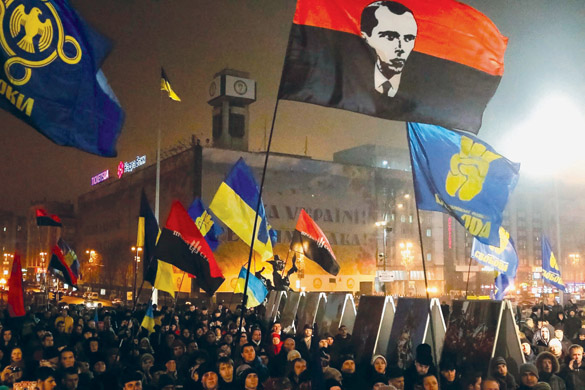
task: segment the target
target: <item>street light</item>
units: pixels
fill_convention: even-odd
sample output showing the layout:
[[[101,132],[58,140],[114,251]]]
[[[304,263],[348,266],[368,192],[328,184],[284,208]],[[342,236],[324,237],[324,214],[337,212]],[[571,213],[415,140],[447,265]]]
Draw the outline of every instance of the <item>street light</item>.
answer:
[[[140,261],[140,256],[143,249],[142,247],[138,247],[132,246],[131,249],[134,255],[134,274],[133,295],[133,299],[135,302],[136,298],[137,278],[138,268],[138,264]]]
[[[382,227],[383,229],[383,270],[386,271],[386,262],[387,234],[387,222],[388,221],[384,220],[382,221],[378,221],[375,223],[376,227]]]
[[[414,258],[412,250],[413,246],[412,242],[408,241],[399,243],[400,253],[402,258],[401,263],[405,268],[406,273],[407,277],[407,288],[409,288],[410,276],[410,267]],[[405,294],[407,292],[405,287]]]

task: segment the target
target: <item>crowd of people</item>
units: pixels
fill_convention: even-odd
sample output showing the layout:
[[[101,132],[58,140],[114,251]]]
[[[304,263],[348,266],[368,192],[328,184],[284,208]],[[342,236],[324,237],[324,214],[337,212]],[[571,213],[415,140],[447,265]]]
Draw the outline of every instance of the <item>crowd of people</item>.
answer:
[[[335,335],[322,332],[309,324],[298,330],[296,335],[284,334],[280,322],[264,323],[262,308],[245,310],[243,317],[240,310],[232,311],[220,304],[211,311],[206,307],[189,304],[176,307],[164,307],[154,310],[154,332],[140,326],[147,309],[146,305],[138,305],[134,311],[124,307],[108,308],[87,308],[83,305],[41,307],[37,310],[28,307],[26,317],[10,318],[5,314],[0,319],[0,385],[16,390],[37,388],[41,390],[182,390],[258,390],[493,390],[585,390],[585,363],[582,356],[585,343],[585,329],[575,307],[536,307],[527,318],[519,318],[518,329],[525,363],[498,356],[489,361],[463,365],[459,356],[442,356],[438,365],[429,345],[421,344],[416,347],[413,363],[403,369],[380,355],[358,357],[348,328],[342,324]]]

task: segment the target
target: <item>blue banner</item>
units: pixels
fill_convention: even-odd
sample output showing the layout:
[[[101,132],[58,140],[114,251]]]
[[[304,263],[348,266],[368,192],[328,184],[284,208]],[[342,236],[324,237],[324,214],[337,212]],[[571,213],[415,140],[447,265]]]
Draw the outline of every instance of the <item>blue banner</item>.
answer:
[[[474,236],[483,243],[495,246],[499,245],[499,230],[502,220],[502,215],[511,193],[515,187],[518,179],[519,165],[510,161],[496,152],[492,147],[475,137],[465,133],[448,130],[438,126],[414,123],[408,123],[408,133],[417,203],[419,209],[448,213],[456,219]]]
[[[474,239],[471,253],[471,257],[481,264],[493,268],[500,273],[505,275],[511,279],[515,278],[518,266],[518,256],[514,246],[514,242],[507,231],[504,228],[500,227],[499,232],[499,238],[500,242],[498,246],[493,246],[481,243],[478,239]]]
[[[552,249],[548,240],[545,236],[542,236],[542,267],[543,271],[542,273],[544,281],[552,285],[558,289],[562,291],[566,291],[564,283],[561,276],[561,272],[557,261],[552,251]]]
[[[70,146],[101,156],[116,156],[115,146],[124,118],[124,114],[100,67],[110,49],[109,42],[88,26],[70,6],[66,0],[21,0],[9,2],[0,1],[0,62],[2,66],[0,73],[0,107],[22,120],[59,145]]]
[[[510,281],[507,275],[503,274],[498,274],[495,279],[495,297],[493,297],[497,300],[503,300],[505,296],[505,292],[506,288],[510,285]]]

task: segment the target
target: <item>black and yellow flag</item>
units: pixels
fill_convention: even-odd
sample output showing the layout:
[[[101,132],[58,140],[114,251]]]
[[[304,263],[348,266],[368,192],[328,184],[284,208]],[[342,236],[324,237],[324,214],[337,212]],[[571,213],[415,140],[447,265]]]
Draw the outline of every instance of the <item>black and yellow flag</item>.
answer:
[[[163,68],[161,66],[161,91],[167,91],[168,93],[169,98],[175,101],[182,101],[179,97],[173,90],[166,74]]]

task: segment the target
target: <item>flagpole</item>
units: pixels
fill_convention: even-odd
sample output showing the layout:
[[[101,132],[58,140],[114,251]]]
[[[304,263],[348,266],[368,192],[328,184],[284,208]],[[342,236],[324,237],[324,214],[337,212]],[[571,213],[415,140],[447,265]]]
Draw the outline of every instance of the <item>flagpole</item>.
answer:
[[[277,99],[274,110],[271,127],[268,139],[268,143],[266,151],[265,158],[261,180],[256,208],[256,215],[254,221],[253,232],[251,241],[248,261],[247,266],[247,270],[243,294],[242,303],[243,307],[240,319],[240,323],[238,332],[241,334],[242,325],[247,303],[247,294],[250,272],[251,263],[254,249],[254,245],[258,222],[258,217],[259,211],[262,201],[263,186],[264,184],[271,145],[274,131],[274,126],[278,108],[279,99]],[[271,240],[269,236],[267,240]]]
[[[425,290],[427,301],[427,307],[429,318],[433,355],[434,360],[435,364],[438,364],[437,355],[434,326],[433,322],[431,309],[430,304],[430,298],[428,286],[428,280],[427,276],[426,263],[424,255],[423,237],[422,232],[420,216],[418,205],[417,197],[416,188],[414,188],[414,198],[415,202],[418,227],[419,238],[421,250],[421,256],[424,276]],[[412,145],[410,141],[410,133],[408,129],[408,124],[406,124],[407,138],[408,143],[409,147],[409,153],[413,183],[415,182],[414,171],[414,166]]]

